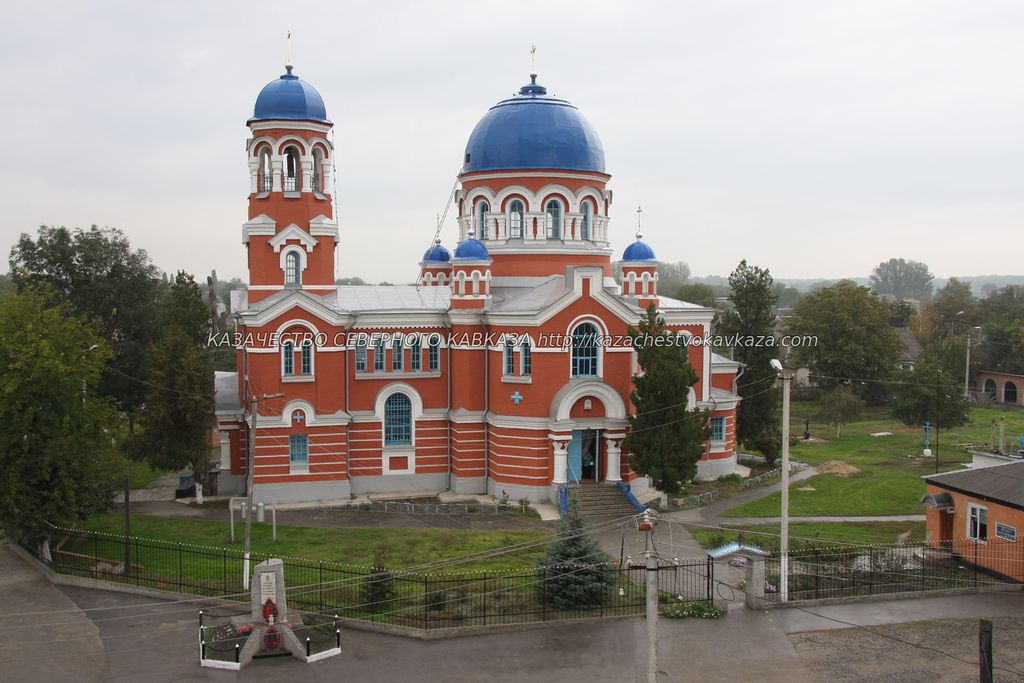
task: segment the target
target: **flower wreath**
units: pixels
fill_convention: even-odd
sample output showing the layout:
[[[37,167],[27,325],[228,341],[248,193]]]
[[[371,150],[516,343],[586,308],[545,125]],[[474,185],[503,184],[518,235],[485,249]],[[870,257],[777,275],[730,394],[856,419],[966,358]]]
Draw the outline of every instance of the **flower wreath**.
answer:
[[[264,635],[264,645],[266,650],[276,650],[280,645],[281,637],[275,625],[270,625]]]
[[[272,599],[268,598],[262,605],[262,616],[264,620],[270,622],[272,617],[274,622],[276,622],[278,618],[278,610],[276,605]]]

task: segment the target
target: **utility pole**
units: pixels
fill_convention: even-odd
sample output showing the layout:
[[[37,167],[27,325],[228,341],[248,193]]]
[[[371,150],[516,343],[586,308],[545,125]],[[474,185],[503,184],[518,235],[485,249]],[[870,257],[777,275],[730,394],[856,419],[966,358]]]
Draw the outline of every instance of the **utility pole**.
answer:
[[[778,360],[771,360],[772,366],[776,369],[783,388],[782,443],[781,486],[781,527],[780,550],[780,601],[784,603],[788,601],[789,556],[789,520],[790,428],[790,394],[791,384],[794,374],[794,370],[784,368]]]
[[[652,535],[655,524],[651,518],[649,510],[645,510],[638,526],[639,530],[646,533],[646,562],[645,581],[647,644],[648,654],[647,683],[657,683],[658,595],[658,559],[653,551],[653,542]]]
[[[969,399],[969,386],[970,364],[972,337],[971,331],[969,330],[967,335],[966,346],[966,360],[965,367],[964,388],[964,392],[963,394],[965,399]]]
[[[939,470],[939,427],[940,423],[939,416],[940,407],[941,375],[941,369],[936,369],[936,390],[935,413],[935,422],[934,426],[935,440],[934,456],[935,460],[935,473],[938,474]]]
[[[243,589],[249,589],[250,573],[251,532],[253,511],[253,488],[254,450],[256,437],[258,413],[258,404],[263,401],[283,397],[282,393],[264,395],[260,398],[250,396],[251,413],[250,424],[250,432],[247,445],[246,490],[246,502],[243,565]]]

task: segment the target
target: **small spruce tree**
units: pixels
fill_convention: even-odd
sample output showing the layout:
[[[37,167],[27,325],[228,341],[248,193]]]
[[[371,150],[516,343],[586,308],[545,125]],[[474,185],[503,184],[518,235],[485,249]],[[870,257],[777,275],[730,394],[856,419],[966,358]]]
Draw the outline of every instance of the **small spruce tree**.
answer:
[[[361,587],[361,596],[364,604],[363,606],[366,611],[386,611],[392,607],[391,601],[397,596],[397,581],[392,571],[385,566],[386,559],[382,553],[378,553],[375,557],[370,575],[363,577]]]
[[[540,582],[540,596],[546,604],[557,609],[582,609],[599,606],[606,603],[617,580],[616,572],[611,566],[611,558],[601,550],[597,541],[585,532],[584,521],[574,494],[570,499],[568,516],[558,525],[558,538],[550,544],[538,567],[537,575]]]

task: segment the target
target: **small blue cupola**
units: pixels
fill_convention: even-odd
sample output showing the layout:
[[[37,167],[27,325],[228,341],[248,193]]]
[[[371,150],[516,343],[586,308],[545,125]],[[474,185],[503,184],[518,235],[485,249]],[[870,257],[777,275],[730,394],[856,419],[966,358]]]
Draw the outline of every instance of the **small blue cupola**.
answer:
[[[293,68],[292,64],[286,64],[286,73],[264,86],[257,98],[252,118],[248,121],[277,120],[299,120],[329,123],[324,102],[317,90],[292,73]]]
[[[623,253],[622,261],[627,262],[656,261],[657,259],[653,250],[647,243],[642,240],[642,233],[636,232],[636,241],[628,246]]]
[[[474,230],[470,229],[466,239],[459,243],[456,248],[454,255],[454,260],[459,261],[480,261],[491,260],[485,244],[476,238]]]
[[[443,246],[439,238],[435,240],[434,245],[424,253],[421,263],[421,265],[438,264],[446,264],[450,262],[452,258],[451,252]]]

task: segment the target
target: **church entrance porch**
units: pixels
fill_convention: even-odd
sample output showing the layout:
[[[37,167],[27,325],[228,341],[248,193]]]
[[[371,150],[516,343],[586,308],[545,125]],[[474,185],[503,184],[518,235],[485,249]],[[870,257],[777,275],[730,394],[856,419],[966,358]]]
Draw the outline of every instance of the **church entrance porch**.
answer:
[[[572,439],[568,445],[568,452],[567,475],[569,482],[579,484],[600,481],[600,430],[594,429],[573,430]]]

